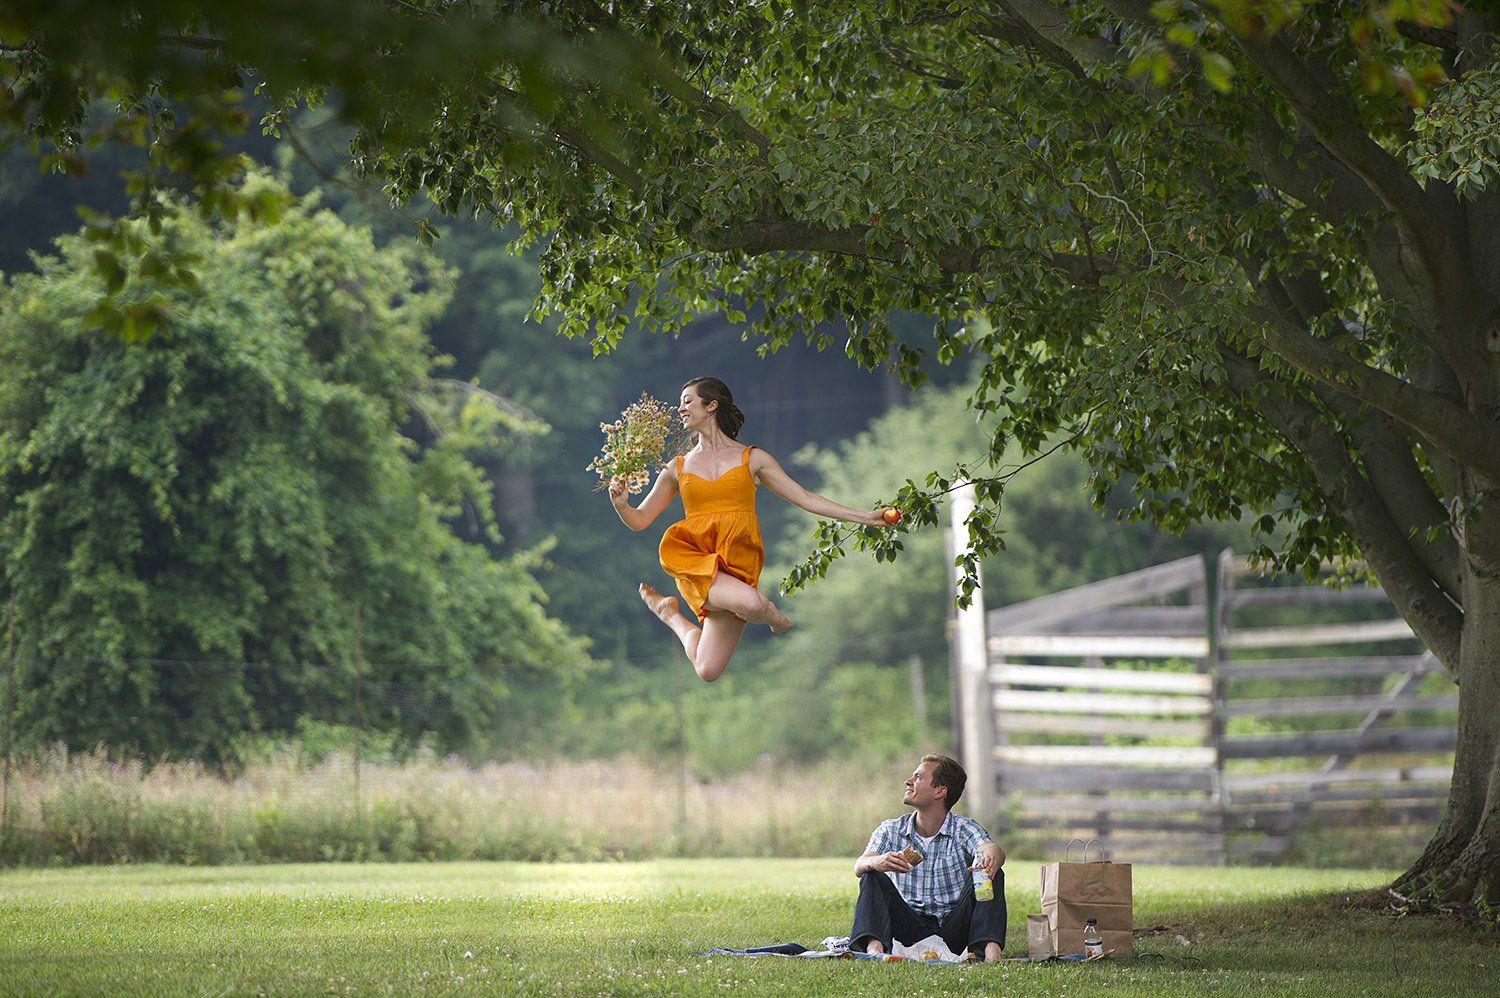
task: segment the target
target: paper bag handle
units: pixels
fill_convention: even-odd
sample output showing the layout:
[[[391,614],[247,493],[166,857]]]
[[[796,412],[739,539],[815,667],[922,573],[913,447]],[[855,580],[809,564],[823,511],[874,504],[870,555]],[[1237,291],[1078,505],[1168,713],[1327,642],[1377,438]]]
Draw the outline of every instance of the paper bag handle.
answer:
[[[1088,851],[1090,844],[1095,845],[1101,858],[1095,861],[1102,861],[1103,850],[1101,841],[1096,837],[1091,837],[1086,841],[1078,836],[1069,841],[1065,854],[1065,862],[1071,862],[1071,853],[1074,843],[1078,843],[1082,845],[1083,849],[1083,862],[1088,863]]]

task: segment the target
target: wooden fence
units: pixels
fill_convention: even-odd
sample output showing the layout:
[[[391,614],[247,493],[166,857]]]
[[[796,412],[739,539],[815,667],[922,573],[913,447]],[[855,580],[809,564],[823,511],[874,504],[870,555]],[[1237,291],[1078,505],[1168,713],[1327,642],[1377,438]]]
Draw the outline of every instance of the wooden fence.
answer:
[[[1250,577],[1243,561],[1226,550],[1217,563],[1213,588],[1204,558],[1183,559],[985,613],[980,598],[952,621],[951,646],[958,753],[970,773],[969,808],[1058,852],[1074,836],[1100,838],[1107,854],[1142,862],[1219,863],[1227,857],[1268,861],[1294,847],[1298,832],[1329,824],[1398,825],[1424,837],[1437,814],[1451,767],[1433,758],[1454,748],[1456,691],[1376,587],[1291,586]],[[956,496],[950,552],[972,502],[962,489]]]
[[[1222,719],[1219,746],[1226,841],[1232,855],[1269,860],[1292,849],[1299,829],[1351,824],[1397,831],[1414,848],[1427,839],[1441,810],[1452,766],[1429,764],[1433,754],[1451,752],[1456,744],[1457,691],[1438,663],[1396,616],[1380,588],[1268,585],[1251,577],[1243,559],[1226,550],[1219,556],[1215,628],[1216,716]],[[1305,622],[1317,609],[1336,605],[1362,609],[1370,619],[1325,623]],[[1298,731],[1243,731],[1297,718]],[[1302,622],[1277,621],[1301,616]]]

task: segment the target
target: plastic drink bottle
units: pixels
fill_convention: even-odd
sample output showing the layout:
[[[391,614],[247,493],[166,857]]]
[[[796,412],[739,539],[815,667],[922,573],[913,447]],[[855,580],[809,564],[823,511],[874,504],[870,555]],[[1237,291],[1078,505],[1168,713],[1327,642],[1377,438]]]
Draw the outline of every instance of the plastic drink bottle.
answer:
[[[1086,960],[1103,957],[1102,937],[1098,929],[1096,919],[1091,917],[1086,920],[1083,932],[1083,941]]]
[[[972,874],[975,896],[976,900],[980,902],[994,900],[994,891],[993,882],[989,875],[982,869],[975,869]]]

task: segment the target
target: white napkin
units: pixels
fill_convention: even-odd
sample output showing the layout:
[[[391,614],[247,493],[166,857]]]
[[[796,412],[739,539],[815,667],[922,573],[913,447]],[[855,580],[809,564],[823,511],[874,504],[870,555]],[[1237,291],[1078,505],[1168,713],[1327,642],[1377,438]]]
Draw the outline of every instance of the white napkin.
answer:
[[[936,953],[938,959],[951,962],[962,962],[963,957],[962,953],[956,954],[951,951],[941,936],[933,934],[909,945],[893,939],[893,954],[915,960],[920,960],[924,951],[930,950]]]

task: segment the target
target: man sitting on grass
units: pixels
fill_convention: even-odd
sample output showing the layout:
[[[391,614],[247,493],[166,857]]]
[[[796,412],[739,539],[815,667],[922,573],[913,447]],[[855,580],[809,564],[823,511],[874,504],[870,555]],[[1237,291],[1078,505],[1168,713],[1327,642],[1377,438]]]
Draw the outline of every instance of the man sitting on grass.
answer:
[[[872,834],[865,853],[854,864],[861,885],[849,942],[852,949],[875,953],[889,953],[895,939],[907,945],[937,933],[954,954],[966,949],[976,958],[994,961],[1001,958],[1005,933],[1006,913],[1001,866],[1005,855],[976,820],[949,813],[962,795],[967,776],[959,763],[948,756],[928,754],[906,781],[902,804],[915,808],[912,813],[884,821]],[[993,881],[994,899],[976,900],[972,870],[983,869]]]

